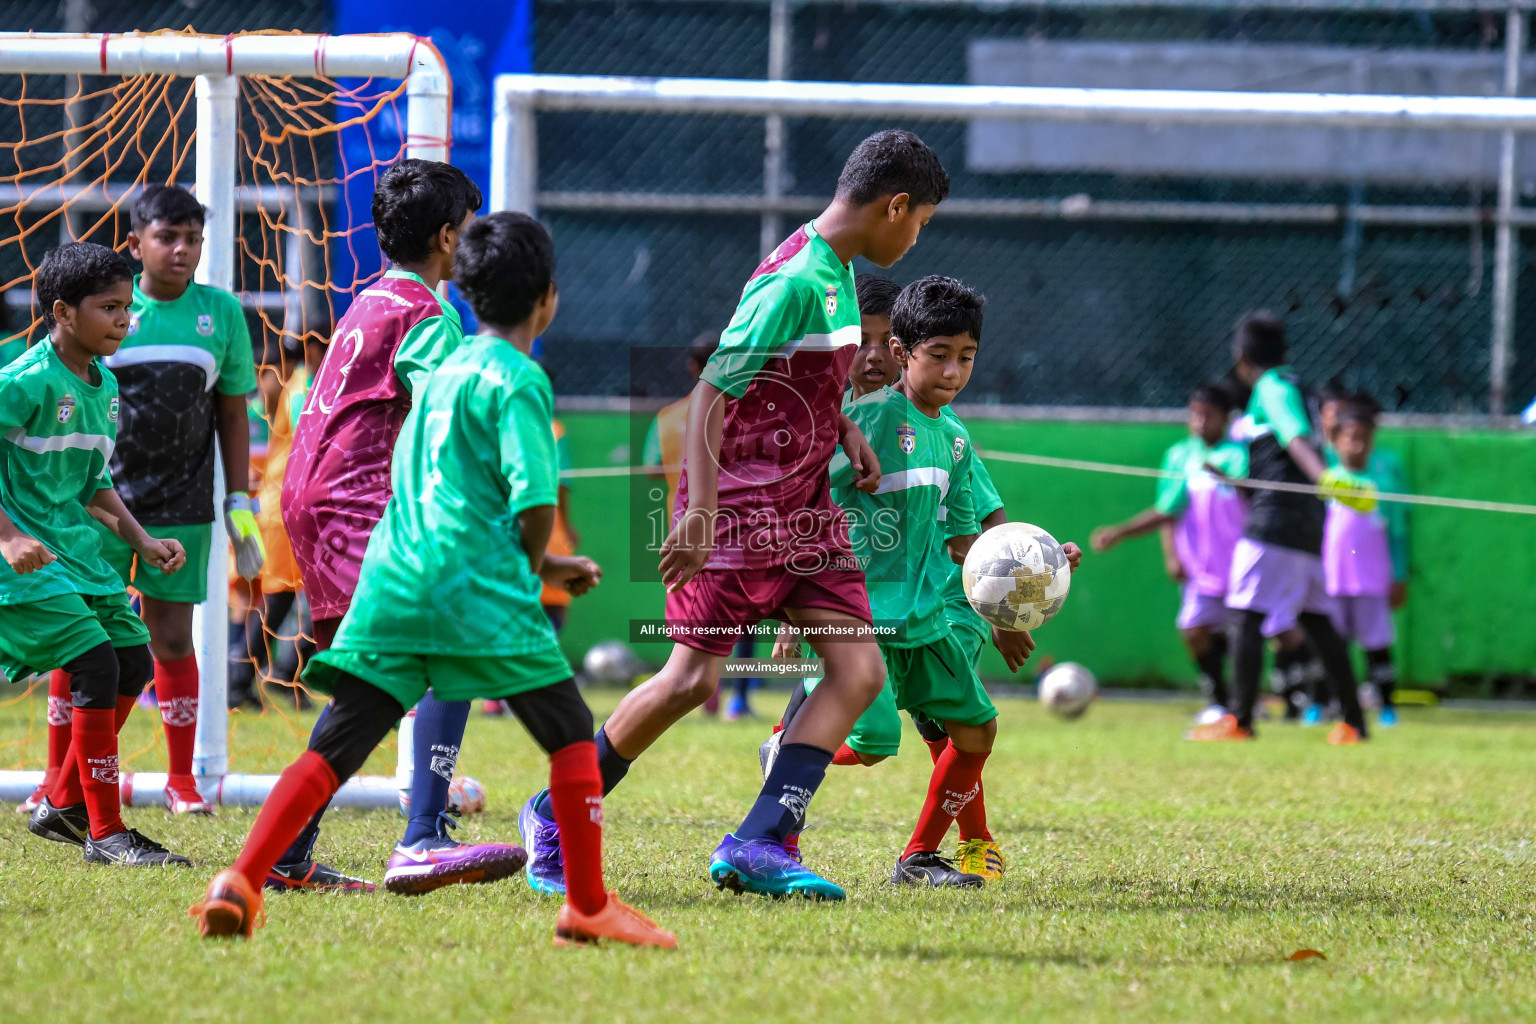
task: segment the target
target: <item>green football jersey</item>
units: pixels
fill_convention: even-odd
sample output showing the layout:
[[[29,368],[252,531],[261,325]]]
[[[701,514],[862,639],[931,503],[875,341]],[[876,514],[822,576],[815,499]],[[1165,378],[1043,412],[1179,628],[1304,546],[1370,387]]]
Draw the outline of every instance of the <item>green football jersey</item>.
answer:
[[[972,452],[970,483],[975,515],[975,524],[955,522],[948,536],[962,536],[980,531],[980,522],[1004,506],[983,460]],[[943,593],[947,615],[951,624],[969,626],[984,636],[990,636],[991,627],[974,609],[964,592],[962,567],[951,562],[953,568],[944,584]]]
[[[522,548],[517,516],[527,508],[557,504],[558,467],[553,426],[553,394],[547,375],[534,361],[500,338],[473,335],[417,388],[414,404],[402,427],[392,461],[392,499],[368,543],[357,590],[332,649],[339,651],[428,655],[518,655],[557,647],[556,637],[540,604],[541,583]]]
[[[0,605],[24,604],[67,593],[102,596],[122,591],[123,583],[100,554],[99,534],[85,506],[98,490],[113,487],[108,465],[116,442],[119,413],[118,386],[113,374],[96,362],[91,365],[100,383],[88,384],[73,374],[58,358],[51,343],[43,341],[0,370],[0,506],[20,530],[42,542],[58,559],[40,570],[20,576],[0,564]]]
[[[872,615],[878,622],[902,624],[903,632],[897,639],[878,638],[881,643],[899,647],[913,647],[932,642],[949,632],[943,590],[954,568],[943,543],[952,530],[974,533],[976,516],[971,487],[972,448],[966,428],[954,416],[929,417],[919,412],[903,394],[889,386],[854,402],[846,414],[860,427],[879,460],[883,475],[876,495],[856,490],[846,454],[839,453],[830,467],[834,501],[847,512],[852,549],[866,575]]]

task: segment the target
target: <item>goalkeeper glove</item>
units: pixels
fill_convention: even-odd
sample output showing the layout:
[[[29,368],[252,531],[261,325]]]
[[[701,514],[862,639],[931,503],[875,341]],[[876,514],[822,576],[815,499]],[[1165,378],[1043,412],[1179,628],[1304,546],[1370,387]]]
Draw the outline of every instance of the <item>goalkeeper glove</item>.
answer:
[[[235,493],[227,496],[224,503],[224,524],[234,549],[237,571],[243,579],[250,580],[258,576],[265,562],[266,552],[255,517],[258,504],[246,493]]]
[[[1359,513],[1366,514],[1372,512],[1378,504],[1375,484],[1367,478],[1357,475],[1339,467],[1335,467],[1326,471],[1317,481],[1321,497],[1335,500]],[[1352,494],[1342,493],[1351,491],[1367,493]]]

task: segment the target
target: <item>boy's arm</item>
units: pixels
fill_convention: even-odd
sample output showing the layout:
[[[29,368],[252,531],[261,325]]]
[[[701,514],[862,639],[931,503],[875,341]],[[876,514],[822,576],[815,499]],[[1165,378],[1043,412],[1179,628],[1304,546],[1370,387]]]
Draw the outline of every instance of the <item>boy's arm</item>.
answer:
[[[1090,538],[1090,545],[1098,553],[1104,553],[1123,541],[1158,531],[1177,522],[1177,518],[1153,507],[1144,510],[1131,518],[1119,524],[1101,526],[1093,531]]]
[[[662,545],[659,566],[663,583],[674,593],[698,572],[708,560],[713,546],[715,517],[718,509],[718,473],[722,439],[725,392],[702,378],[695,387],[689,407],[685,444],[689,504],[687,508]]]
[[[148,535],[122,502],[114,488],[104,487],[96,491],[85,506],[89,514],[125,543],[143,560],[169,574],[179,570],[185,563],[185,552],[180,543],[172,539],[157,539]]]
[[[1187,575],[1177,553],[1174,532],[1174,523],[1170,521],[1163,524],[1159,529],[1159,537],[1165,563],[1165,569],[1172,580],[1181,583],[1185,581]]]

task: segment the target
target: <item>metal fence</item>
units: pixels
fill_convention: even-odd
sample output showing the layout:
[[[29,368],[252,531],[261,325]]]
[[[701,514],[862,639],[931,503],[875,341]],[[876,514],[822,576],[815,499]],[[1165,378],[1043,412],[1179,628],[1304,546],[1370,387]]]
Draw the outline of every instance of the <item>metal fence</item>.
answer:
[[[1494,400],[1516,409],[1536,395],[1536,273],[1511,245],[1511,301],[1495,301],[1498,136],[1468,135],[1440,145],[1477,150],[1476,167],[1440,175],[1398,173],[1388,147],[1367,177],[1053,165],[1038,154],[1015,169],[978,153],[974,129],[961,122],[909,121],[945,158],[959,202],[999,201],[993,217],[941,216],[893,274],[900,282],[934,271],[966,278],[989,294],[987,374],[973,382],[968,401],[1031,405],[1163,407],[1180,404],[1190,385],[1226,367],[1225,337],[1242,310],[1263,305],[1286,315],[1303,375],[1370,388],[1390,411],[1478,414]],[[1456,74],[1441,67],[1480,67],[1492,81],[1477,90],[1502,92],[1508,14],[1504,6],[1430,2],[1251,4],[1000,2],[834,3],[538,0],[535,69],[550,73],[946,83],[977,80],[980,48],[995,42],[1027,44],[1081,61],[1098,46],[1161,59],[1181,46],[1284,62],[1293,49],[1315,79],[1334,54],[1348,91],[1424,91]],[[540,114],[537,127],[539,209],[558,236],[565,301],[549,341],[549,367],[562,394],[619,394],[637,390],[621,345],[675,346],[728,320],[742,282],[763,250],[830,194],[843,158],[858,140],[890,120],[673,116],[573,111]],[[1408,62],[1425,79],[1420,89],[1349,86],[1351,73]],[[1510,311],[1506,365],[1491,366],[1499,306]],[[1514,174],[1507,223],[1526,223],[1518,198],[1534,190],[1530,176]],[[1350,144],[1391,147],[1392,140],[1364,137]],[[1516,64],[1515,93],[1533,69]],[[1242,88],[1286,88],[1271,77]]]

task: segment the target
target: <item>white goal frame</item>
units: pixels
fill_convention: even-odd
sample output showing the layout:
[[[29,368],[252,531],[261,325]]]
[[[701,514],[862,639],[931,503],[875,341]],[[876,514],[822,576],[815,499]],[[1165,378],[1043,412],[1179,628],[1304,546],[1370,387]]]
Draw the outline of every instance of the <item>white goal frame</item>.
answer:
[[[451,80],[442,58],[428,40],[404,33],[369,35],[244,35],[0,33],[0,74],[121,75],[168,75],[196,78],[195,194],[208,209],[202,260],[196,272],[197,282],[235,291],[239,76],[245,75],[403,79],[407,81],[406,155],[415,158],[448,161],[451,135]],[[277,777],[229,773],[227,693],[228,624],[227,537],[220,517],[215,517],[207,601],[194,613],[201,684],[193,768],[203,795],[212,802],[238,806],[259,806]],[[411,763],[408,718],[401,725],[397,777],[355,777],[336,794],[336,805],[395,807],[399,789],[408,784]],[[163,805],[164,776],[159,773],[123,773],[122,786],[125,806]],[[23,800],[41,782],[42,772],[0,771],[0,800]],[[222,507],[224,476],[216,461],[216,507]]]

